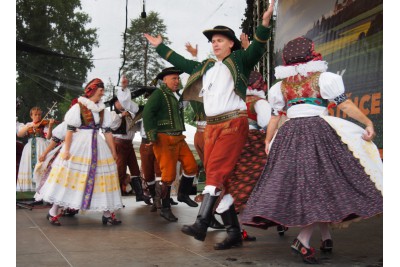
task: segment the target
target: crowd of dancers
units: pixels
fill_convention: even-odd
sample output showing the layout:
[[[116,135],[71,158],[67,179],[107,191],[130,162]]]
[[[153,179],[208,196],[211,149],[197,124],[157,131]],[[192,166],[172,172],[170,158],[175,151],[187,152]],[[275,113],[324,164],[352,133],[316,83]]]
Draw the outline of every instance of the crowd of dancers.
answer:
[[[172,183],[179,182],[177,200],[195,208],[201,202],[194,224],[182,226],[181,232],[204,242],[209,227],[226,229],[227,237],[213,247],[218,250],[242,246],[244,240],[256,240],[243,232],[243,226],[263,228],[276,227],[280,234],[292,227],[299,227],[300,231],[290,248],[300,255],[304,262],[314,264],[318,262],[310,242],[314,229],[318,227],[321,235],[320,251],[332,251],[333,243],[329,227],[346,227],[352,222],[383,214],[382,162],[378,151],[372,140],[375,136],[374,124],[347,97],[341,76],[327,71],[329,65],[314,48],[314,42],[300,36],[286,43],[283,50],[283,65],[275,67],[276,84],[268,89],[261,74],[253,69],[265,52],[265,45],[270,37],[270,20],[273,12],[274,0],[267,8],[250,44],[241,35],[242,43],[235,35],[233,30],[225,26],[217,26],[202,33],[211,43],[215,58],[198,61],[197,50],[187,43],[187,49],[192,55],[193,59],[186,59],[164,44],[161,36],[144,35],[159,55],[174,66],[162,70],[156,77],[160,85],[151,95],[147,93],[144,108],[131,101],[131,93],[127,88],[128,80],[124,78],[115,98],[110,101],[111,111],[103,104],[104,82],[97,78],[87,83],[82,96],[73,101],[62,122],[54,129],[54,120],[43,123],[41,109],[35,106],[30,112],[32,122],[17,125],[17,136],[30,138],[24,148],[19,168],[17,190],[36,190],[35,199],[53,204],[46,217],[51,224],[61,226],[60,217],[66,214],[75,214],[79,211],[102,211],[102,223],[114,225],[122,224],[114,213],[123,207],[121,195],[134,191],[137,201],[145,201],[166,220],[174,223],[179,219],[173,214],[171,192]],[[190,197],[198,172],[198,166],[185,140],[184,108],[187,104],[192,106],[197,127],[195,146],[204,167],[206,178],[204,190],[193,201]],[[329,102],[365,127],[328,115]],[[141,166],[138,165],[132,142],[136,131],[141,133],[142,141],[140,146]],[[180,76],[183,72],[190,75],[184,88],[180,90]],[[183,172],[176,182],[178,161]],[[222,225],[215,217],[216,213],[222,217]]]

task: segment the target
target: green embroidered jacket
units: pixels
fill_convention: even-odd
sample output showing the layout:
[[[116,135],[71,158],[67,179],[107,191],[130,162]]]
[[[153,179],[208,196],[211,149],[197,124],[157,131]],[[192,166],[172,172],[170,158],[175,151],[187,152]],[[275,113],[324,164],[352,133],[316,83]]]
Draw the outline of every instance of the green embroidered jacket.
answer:
[[[261,25],[257,29],[252,42],[249,47],[245,50],[242,49],[234,51],[222,61],[227,66],[231,73],[235,84],[235,93],[241,97],[245,101],[249,75],[251,71],[263,55],[265,51],[265,46],[270,36],[270,27],[267,28]],[[184,100],[193,100],[203,102],[203,98],[198,96],[200,91],[202,88],[202,79],[200,79],[208,69],[214,66],[216,60],[212,59],[208,59],[201,62],[186,59],[175,52],[163,43],[162,43],[155,48],[158,54],[177,68],[189,74],[190,74],[182,95]]]
[[[182,98],[178,101],[173,92],[169,89],[164,84],[152,93],[144,107],[143,114],[143,120],[145,132],[147,137],[151,142],[155,142],[157,139],[157,133],[162,132],[168,132],[185,131],[183,111],[183,107]]]

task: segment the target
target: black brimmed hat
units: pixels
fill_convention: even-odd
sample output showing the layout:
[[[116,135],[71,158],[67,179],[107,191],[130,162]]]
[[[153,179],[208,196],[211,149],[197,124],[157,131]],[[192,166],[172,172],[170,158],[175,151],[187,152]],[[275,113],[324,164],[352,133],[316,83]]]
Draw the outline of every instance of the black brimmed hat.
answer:
[[[203,33],[211,43],[212,40],[212,36],[215,34],[220,34],[225,36],[233,41],[234,41],[234,46],[232,47],[232,51],[241,49],[241,42],[237,39],[233,30],[228,27],[219,25],[217,26],[216,26],[212,29],[210,29],[203,31]]]
[[[170,68],[166,68],[161,71],[156,77],[156,79],[162,80],[166,75],[174,74],[178,74],[179,75],[183,73],[184,72],[180,70],[175,68],[176,67],[168,67]]]

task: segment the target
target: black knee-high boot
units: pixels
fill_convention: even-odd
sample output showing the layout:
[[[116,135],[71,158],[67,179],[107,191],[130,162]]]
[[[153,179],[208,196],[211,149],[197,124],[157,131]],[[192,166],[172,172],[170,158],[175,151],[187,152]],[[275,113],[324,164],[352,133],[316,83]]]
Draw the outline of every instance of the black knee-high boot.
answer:
[[[178,218],[172,213],[171,209],[170,198],[171,186],[168,186],[164,184],[162,184],[161,187],[162,195],[161,193],[162,199],[161,198],[162,205],[162,209],[161,207],[160,215],[167,220],[171,222],[174,222],[178,220]]]
[[[207,229],[210,225],[213,215],[214,206],[219,196],[212,196],[209,194],[204,194],[203,200],[200,207],[195,223],[192,225],[184,225],[181,230],[185,234],[192,236],[197,240],[204,241],[207,233]]]
[[[228,236],[221,243],[217,243],[214,245],[214,249],[217,250],[221,250],[228,249],[234,247],[238,247],[242,246],[242,238],[240,226],[237,214],[235,208],[233,203],[226,212],[221,213],[221,217],[225,226],[226,227]]]
[[[187,204],[188,206],[193,207],[198,207],[198,204],[189,197],[190,194],[192,190],[194,177],[189,177],[182,175],[179,186],[177,199],[179,202],[183,202]]]
[[[225,229],[224,225],[219,222],[215,217],[215,214],[213,214],[209,227],[215,229]]]
[[[132,176],[131,179],[131,185],[135,192],[136,200],[136,202],[145,201],[147,205],[148,204],[151,204],[149,199],[150,199],[149,197],[144,195],[141,181],[141,178],[137,176]]]

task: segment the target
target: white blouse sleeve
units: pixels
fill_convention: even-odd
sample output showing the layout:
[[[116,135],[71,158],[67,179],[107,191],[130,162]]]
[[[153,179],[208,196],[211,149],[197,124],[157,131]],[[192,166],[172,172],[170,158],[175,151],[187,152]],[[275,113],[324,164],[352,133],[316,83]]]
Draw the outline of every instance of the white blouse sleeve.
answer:
[[[137,104],[131,100],[131,94],[130,90],[126,88],[127,89],[122,90],[122,89],[117,90],[117,97],[121,105],[125,110],[131,112],[129,113],[135,114],[138,112],[139,108]]]
[[[345,89],[342,77],[340,75],[329,72],[325,72],[320,75],[319,82],[320,91],[322,98],[332,101],[336,103],[338,99],[344,97]]]
[[[117,130],[121,125],[122,121],[121,117],[114,111],[112,111],[110,112],[111,120],[111,124],[110,128],[113,130]]]
[[[67,130],[67,124],[64,120],[63,122],[54,128],[52,132],[52,136],[64,141]]]
[[[111,113],[108,109],[104,109],[104,114],[102,126],[103,129],[110,128],[111,128],[112,120]]]
[[[272,113],[275,115],[279,115],[279,113],[278,112],[283,110],[285,106],[285,101],[281,91],[281,84],[282,82],[281,81],[272,86],[268,92],[268,101],[271,106],[272,110]]]
[[[76,128],[80,127],[82,123],[81,119],[80,108],[79,104],[76,104],[70,108],[67,112],[65,116],[64,120],[68,126],[76,127]]]
[[[260,127],[265,128],[268,124],[270,120],[271,116],[271,113],[272,109],[270,104],[266,100],[262,99],[263,100],[259,100],[255,103],[254,108],[257,114],[257,123]]]
[[[24,123],[16,122],[16,131],[17,135],[18,133],[21,129],[22,128],[26,125]]]

